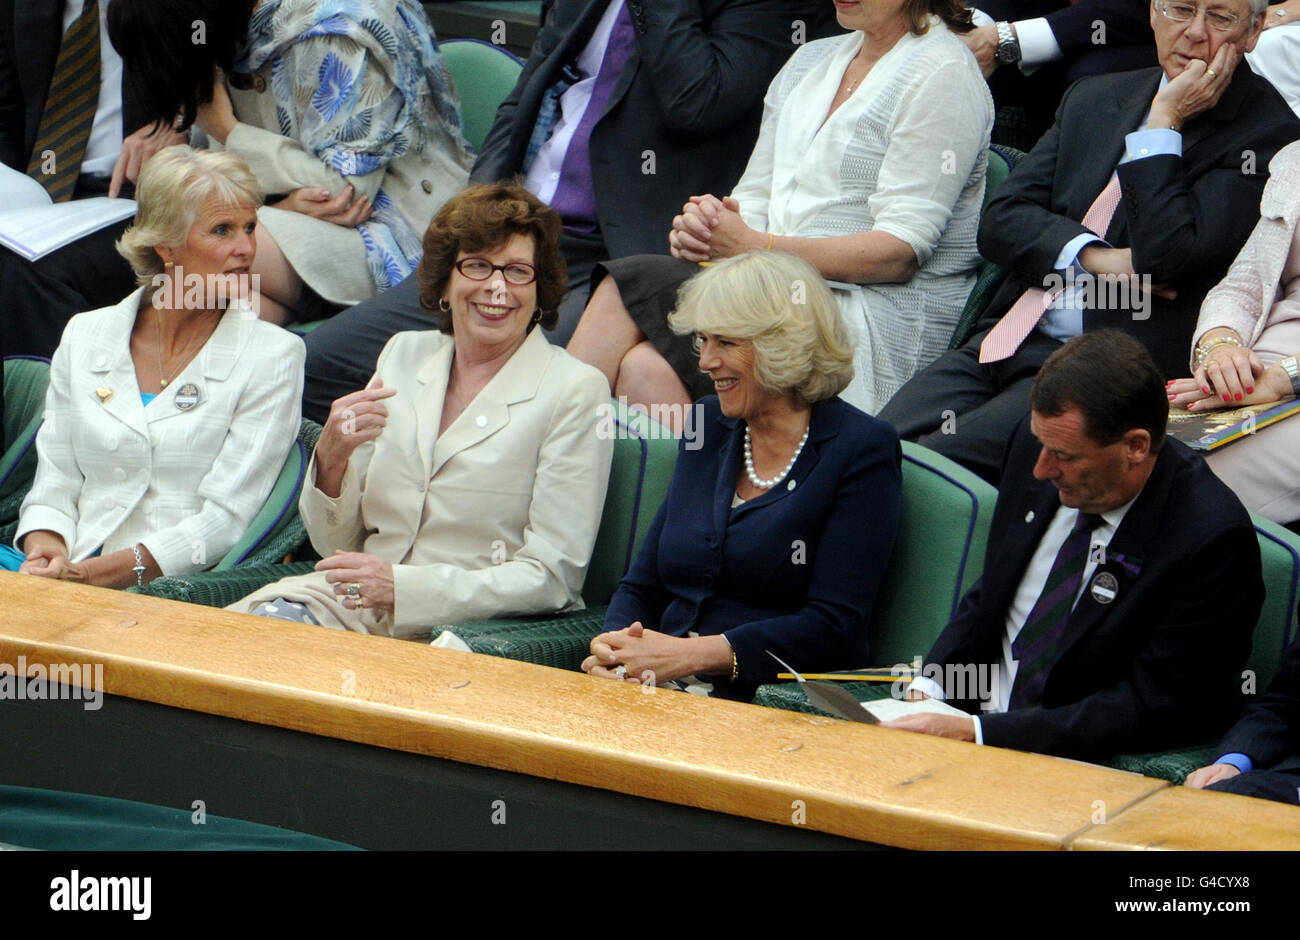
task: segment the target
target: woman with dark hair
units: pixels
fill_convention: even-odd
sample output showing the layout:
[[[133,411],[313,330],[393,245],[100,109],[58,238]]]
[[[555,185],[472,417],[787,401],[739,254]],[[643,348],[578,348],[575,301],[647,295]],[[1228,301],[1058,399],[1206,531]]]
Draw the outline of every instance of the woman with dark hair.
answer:
[[[281,580],[232,605],[230,609],[358,631],[407,637],[427,634],[440,623],[581,608],[580,593],[603,505],[613,445],[598,419],[609,398],[601,374],[548,343],[536,326],[553,327],[566,279],[559,248],[560,217],[521,187],[509,184],[471,186],[440,209],[427,232],[418,274],[424,308],[436,313],[439,329],[398,333],[384,347],[369,385],[334,402],[309,468],[299,507],[313,544],[324,559],[311,574]]]
[[[283,198],[259,212],[258,263],[263,318],[282,323],[307,318],[366,299],[398,283],[414,270],[420,254],[420,236],[436,209],[466,183],[469,160],[460,125],[459,104],[418,0],[351,0],[347,4],[312,0],[112,0],[108,10],[108,31],[147,118],[187,128],[196,123],[214,144],[237,153],[250,165],[265,191]]]
[[[613,390],[636,404],[683,404],[710,392],[688,340],[666,326],[679,286],[705,263],[755,250],[783,251],[804,257],[831,284],[857,353],[854,379],[844,399],[870,413],[878,411],[901,384],[945,350],[974,279],[978,258],[976,239],[993,111],[987,86],[973,57],[954,33],[970,30],[969,13],[957,0],[836,0],[837,17],[850,33],[801,46],[769,86],[760,134],[745,172],[730,196],[692,195],[668,236],[672,258],[646,255],[614,260],[595,269],[591,299],[568,349],[605,372]]]

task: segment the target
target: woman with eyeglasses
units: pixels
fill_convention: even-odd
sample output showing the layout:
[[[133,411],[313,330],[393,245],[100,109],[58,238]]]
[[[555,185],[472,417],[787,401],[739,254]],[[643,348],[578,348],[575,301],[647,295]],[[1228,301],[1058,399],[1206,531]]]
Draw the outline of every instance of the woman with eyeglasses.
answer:
[[[603,506],[613,445],[598,419],[609,398],[603,375],[549,343],[538,328],[553,329],[567,276],[558,246],[560,217],[527,191],[511,183],[471,186],[446,204],[430,223],[418,272],[422,304],[436,317],[438,330],[398,333],[387,343],[368,386],[335,401],[309,468],[299,507],[313,545],[323,557],[311,574],[279,580],[233,605],[229,609],[362,632],[418,638],[440,624],[581,607],[580,594]]]

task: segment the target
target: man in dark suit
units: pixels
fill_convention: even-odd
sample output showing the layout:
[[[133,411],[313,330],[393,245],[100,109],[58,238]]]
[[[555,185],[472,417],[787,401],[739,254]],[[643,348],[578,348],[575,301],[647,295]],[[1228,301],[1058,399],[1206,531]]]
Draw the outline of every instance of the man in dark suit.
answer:
[[[673,218],[691,194],[730,190],[742,173],[757,135],[763,96],[772,77],[798,45],[836,30],[833,4],[819,0],[558,0],[549,7],[541,30],[516,85],[501,106],[472,171],[471,182],[490,182],[525,174],[527,186],[559,210],[566,225],[560,244],[569,269],[569,286],[551,342],[565,344],[585,304],[591,269],[596,262],[637,253],[668,253],[667,237]],[[322,421],[334,399],[365,385],[384,342],[399,330],[430,328],[429,316],[420,309],[414,277],[386,293],[338,315],[308,336],[304,415]],[[563,146],[558,114],[562,112],[577,143]],[[579,120],[588,101],[600,102],[598,113]],[[602,88],[601,73],[608,68],[610,83]]]
[[[1240,703],[1238,684],[1263,599],[1260,553],[1250,518],[1235,496],[1183,444],[1165,438],[1167,403],[1160,374],[1140,342],[1119,330],[1104,330],[1074,338],[1050,356],[1034,382],[1030,420],[1018,428],[1007,450],[1004,479],[992,520],[983,575],[935,643],[909,697],[943,697],[975,717],[919,714],[892,721],[888,726],[995,745],[1092,760],[1117,752],[1163,749],[1193,742],[1230,722]]]
[[[111,225],[33,263],[0,248],[0,308],[5,314],[5,353],[50,357],[68,319],[79,312],[116,303],[134,286],[134,274],[113,247],[130,220]],[[0,163],[26,174],[33,156],[63,40],[87,9],[86,0],[0,0]],[[100,93],[72,198],[115,195],[117,187],[134,179],[143,161],[160,147],[185,142],[184,136],[145,126],[125,85],[120,61],[107,38],[103,17],[108,0],[98,0],[90,14],[98,17],[97,40]]]
[[[1214,764],[1198,769],[1188,776],[1184,784],[1194,788],[1205,788],[1291,803],[1300,805],[1300,635],[1291,644],[1280,668],[1265,694],[1250,705],[1224,738],[1218,749],[1220,755]]]
[[[1066,86],[1081,77],[1156,66],[1156,52],[1148,19],[1149,0],[985,0],[980,1],[976,15],[976,29],[959,37],[971,48],[987,78],[998,111],[992,140],[1028,151],[1048,127]]]
[[[1239,63],[1242,52],[1254,47],[1260,16],[1250,17],[1247,0],[1232,0],[1214,15],[1238,18],[1230,29],[1208,24],[1201,9],[1189,22],[1174,19],[1184,8],[1155,0],[1149,15],[1163,69],[1092,77],[1073,84],[1058,110],[1057,121],[997,193],[981,221],[979,244],[983,256],[1012,269],[969,342],[942,356],[903,387],[880,414],[907,439],[919,441],[996,482],[1004,445],[1025,412],[1032,377],[1046,357],[1070,336],[1105,327],[1120,327],[1142,340],[1167,378],[1187,373],[1190,338],[1203,297],[1223,276],[1252,229],[1273,153],[1300,135],[1300,123],[1274,89]],[[1045,313],[1043,291],[1063,288]]]

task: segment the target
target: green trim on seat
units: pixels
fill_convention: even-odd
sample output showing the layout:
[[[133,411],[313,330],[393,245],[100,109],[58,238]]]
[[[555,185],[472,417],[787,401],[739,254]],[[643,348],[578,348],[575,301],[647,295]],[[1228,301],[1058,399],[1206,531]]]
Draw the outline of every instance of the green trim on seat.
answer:
[[[513,89],[523,68],[523,62],[502,47],[476,39],[448,39],[439,43],[439,50],[460,99],[465,139],[475,151],[479,150],[491,128],[500,105]]]
[[[43,420],[44,406],[49,377],[49,360],[34,357],[9,357],[4,360],[4,412],[3,416],[4,450],[0,457],[0,523],[17,520],[19,508],[34,479],[37,463],[35,439]]]
[[[227,570],[161,577],[146,585],[142,589],[130,588],[130,592],[215,607],[224,607],[281,578],[307,573],[314,570],[314,562],[287,563],[239,567]]]
[[[962,597],[980,576],[997,492],[989,483],[947,458],[919,444],[902,442],[903,461],[902,504],[898,536],[870,623],[870,664],[885,666],[911,662],[915,656],[924,656],[956,611]]]
[[[262,507],[250,522],[244,534],[212,570],[221,571],[248,565],[274,564],[301,546],[307,539],[305,528],[298,514],[298,502],[310,458],[321,433],[321,426],[308,419],[302,419],[297,439],[287,455],[277,478]]]
[[[977,270],[977,279],[960,314],[949,344],[949,349],[959,348],[974,332],[977,321],[996,293],[1007,273],[1007,268],[982,258]],[[981,212],[986,210],[992,199],[1015,167],[1024,157],[1025,153],[1014,148],[1001,145],[990,145],[988,152],[988,165],[985,191]]]

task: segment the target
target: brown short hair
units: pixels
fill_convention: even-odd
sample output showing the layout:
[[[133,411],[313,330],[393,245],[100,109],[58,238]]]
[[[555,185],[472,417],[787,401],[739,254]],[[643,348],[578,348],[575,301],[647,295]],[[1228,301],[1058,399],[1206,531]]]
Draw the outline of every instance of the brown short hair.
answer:
[[[902,11],[911,33],[920,36],[928,31],[930,23],[929,18],[931,14],[939,17],[953,33],[966,33],[974,28],[971,12],[961,0],[905,0]]]
[[[558,307],[567,285],[567,267],[558,247],[562,224],[558,214],[516,181],[471,185],[449,200],[435,215],[423,239],[423,255],[417,270],[421,306],[436,317],[438,329],[446,333],[452,333],[451,316],[438,309],[459,252],[476,252],[502,245],[517,233],[533,236],[537,299],[541,313],[540,324],[544,329],[554,329],[558,319]]]
[[[1057,417],[1073,406],[1083,414],[1087,437],[1100,446],[1108,446],[1117,442],[1131,429],[1145,429],[1151,437],[1151,453],[1159,452],[1165,438],[1169,407],[1163,377],[1145,346],[1129,333],[1114,327],[1081,334],[1071,339],[1051,354],[1038,371],[1031,388],[1030,404],[1033,411],[1046,417]]]

